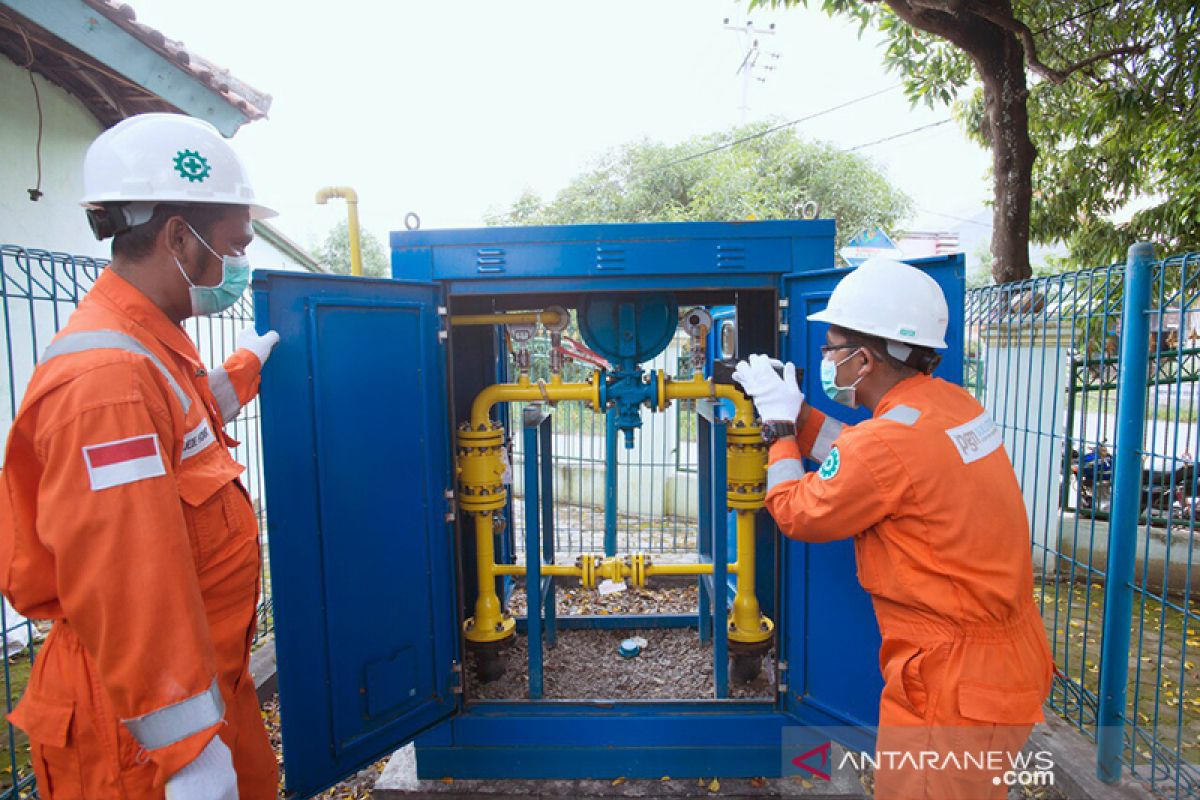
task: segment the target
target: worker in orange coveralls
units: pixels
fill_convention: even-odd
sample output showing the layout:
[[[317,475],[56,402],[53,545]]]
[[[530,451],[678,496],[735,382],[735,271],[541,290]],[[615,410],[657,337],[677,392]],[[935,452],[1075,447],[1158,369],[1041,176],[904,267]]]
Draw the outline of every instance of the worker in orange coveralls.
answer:
[[[963,388],[930,376],[944,343],[949,311],[937,282],[916,268],[890,259],[870,259],[838,283],[826,308],[808,319],[830,323],[821,367],[822,388],[831,399],[852,407],[861,404],[874,413],[869,420],[847,427],[804,404],[791,363],[780,378],[768,357],[757,355],[739,364],[734,377],[754,399],[768,437],[777,436],[769,451],[767,507],[785,536],[814,544],[853,537],[859,581],[871,597],[882,636],[880,663],[885,685],[880,700],[876,798],[903,798],[1005,798],[1005,772],[1022,770],[1019,752],[1042,713],[1054,670],[1042,619],[1033,597],[1030,533],[1021,492],[997,425]],[[801,456],[822,462],[818,472],[804,474]]]
[[[251,220],[274,213],[257,204],[243,166],[230,146],[210,124],[180,114],[145,114],[127,119],[98,136],[87,153],[84,170],[86,212],[98,238],[113,236],[112,261],[43,354],[9,434],[0,490],[0,588],[22,614],[55,622],[35,661],[28,688],[9,720],[29,734],[33,764],[42,800],[164,798],[171,800],[263,800],[277,796],[277,766],[260,713],[247,661],[255,628],[261,559],[255,512],[228,448],[236,444],[223,427],[257,394],[260,369],[279,336],[242,332],[235,353],[220,367],[208,370],[181,324],[186,317],[218,313],[240,299],[250,275],[245,251],[253,236]]]

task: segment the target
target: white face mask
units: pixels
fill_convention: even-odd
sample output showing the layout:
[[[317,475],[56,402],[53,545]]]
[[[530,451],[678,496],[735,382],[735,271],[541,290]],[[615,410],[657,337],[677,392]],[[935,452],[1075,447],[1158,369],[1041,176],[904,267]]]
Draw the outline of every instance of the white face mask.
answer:
[[[222,261],[223,270],[222,279],[217,285],[209,287],[197,286],[190,278],[177,258],[174,259],[178,269],[188,284],[193,315],[211,315],[220,313],[233,305],[242,295],[248,286],[250,278],[250,265],[247,255],[231,255],[221,256],[188,224],[189,229],[209,252]]]
[[[821,379],[823,391],[831,400],[852,408],[857,408],[856,395],[856,387],[865,376],[861,376],[849,386],[841,386],[837,384],[837,369],[859,353],[863,348],[859,348],[837,363],[822,358],[821,367]]]

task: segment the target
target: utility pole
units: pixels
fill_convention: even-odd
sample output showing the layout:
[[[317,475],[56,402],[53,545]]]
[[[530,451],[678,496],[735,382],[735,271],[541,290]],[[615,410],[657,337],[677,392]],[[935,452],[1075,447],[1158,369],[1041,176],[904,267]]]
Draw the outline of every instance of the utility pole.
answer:
[[[742,25],[732,24],[728,17],[723,20],[725,29],[737,33],[742,41],[743,56],[737,72],[742,78],[740,114],[740,125],[746,125],[749,109],[749,92],[752,79],[763,84],[771,72],[776,69],[776,61],[781,57],[778,52],[762,52],[757,36],[775,35],[775,23],[770,23],[767,28],[756,28],[751,20]],[[765,63],[759,64],[765,55]]]

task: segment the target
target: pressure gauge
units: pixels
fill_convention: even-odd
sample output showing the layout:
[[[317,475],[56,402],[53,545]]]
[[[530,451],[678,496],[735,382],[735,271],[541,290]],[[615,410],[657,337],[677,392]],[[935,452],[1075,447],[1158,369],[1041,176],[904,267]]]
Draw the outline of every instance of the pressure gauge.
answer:
[[[705,336],[712,329],[713,319],[711,313],[706,309],[701,307],[697,307],[689,310],[682,315],[682,325],[686,333],[692,336],[697,337]]]

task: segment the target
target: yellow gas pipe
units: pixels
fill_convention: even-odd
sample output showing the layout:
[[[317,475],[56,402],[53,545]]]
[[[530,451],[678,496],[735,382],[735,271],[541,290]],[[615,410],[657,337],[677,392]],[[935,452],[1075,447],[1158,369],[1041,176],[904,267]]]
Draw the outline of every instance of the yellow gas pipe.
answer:
[[[325,205],[330,198],[342,198],[346,200],[348,212],[348,231],[351,265],[351,275],[362,276],[362,260],[360,236],[360,229],[357,206],[358,198],[356,191],[349,187],[327,187],[318,191],[316,195],[316,203]]]
[[[473,616],[464,621],[464,633],[469,642],[496,642],[514,634],[514,618],[503,615],[495,588],[496,576],[525,576],[525,565],[494,563],[493,514],[507,503],[507,491],[500,478],[506,470],[502,425],[491,421],[490,410],[496,403],[519,401],[583,401],[600,413],[600,372],[596,372],[588,383],[564,383],[556,373],[549,383],[533,383],[522,373],[516,383],[487,386],[473,401],[469,423],[458,430],[458,466],[461,508],[476,519],[477,596]],[[669,381],[659,373],[659,408],[664,410],[672,399],[724,398],[732,401],[736,410],[733,424],[728,430],[727,471],[729,507],[737,511],[737,560],[726,569],[737,577],[734,607],[729,617],[729,641],[748,644],[765,642],[773,635],[773,623],[760,610],[755,591],[755,541],[754,510],[763,506],[766,479],[766,449],[755,421],[753,403],[732,386],[716,385],[699,375],[687,381]],[[713,564],[652,564],[647,555],[638,553],[623,557],[582,556],[576,565],[542,564],[540,574],[579,578],[584,587],[594,587],[600,577],[617,581],[631,578],[636,586],[643,586],[647,578],[659,575],[700,575],[713,573]]]
[[[534,312],[519,312],[480,314],[457,314],[450,317],[451,326],[509,325],[520,324],[541,324],[553,327],[561,322],[561,317],[558,311],[549,310]]]

